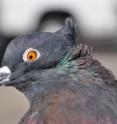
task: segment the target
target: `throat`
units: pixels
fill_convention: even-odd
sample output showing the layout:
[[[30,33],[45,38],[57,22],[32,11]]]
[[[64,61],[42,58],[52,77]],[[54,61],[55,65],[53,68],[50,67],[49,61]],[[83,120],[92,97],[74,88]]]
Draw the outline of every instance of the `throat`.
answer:
[[[37,84],[33,84],[28,87],[24,89],[23,90],[22,92],[24,93],[28,100],[30,104],[31,105],[37,94],[38,94],[39,90],[37,86]]]

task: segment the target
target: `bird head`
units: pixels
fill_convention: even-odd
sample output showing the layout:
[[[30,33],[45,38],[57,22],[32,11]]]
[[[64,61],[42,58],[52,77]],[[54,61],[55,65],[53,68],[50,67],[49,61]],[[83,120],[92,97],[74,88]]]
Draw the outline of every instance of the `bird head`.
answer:
[[[7,83],[9,82],[7,81],[15,79],[28,72],[32,70],[41,70],[50,68],[54,68],[65,56],[68,52],[76,43],[75,44],[76,32],[76,27],[73,22],[71,18],[67,18],[63,27],[63,28],[53,33],[46,32],[40,33],[36,32],[27,34],[16,38],[10,42],[6,50],[1,64],[2,66],[0,69],[0,84],[3,85],[11,85]],[[6,71],[3,70],[5,69]]]

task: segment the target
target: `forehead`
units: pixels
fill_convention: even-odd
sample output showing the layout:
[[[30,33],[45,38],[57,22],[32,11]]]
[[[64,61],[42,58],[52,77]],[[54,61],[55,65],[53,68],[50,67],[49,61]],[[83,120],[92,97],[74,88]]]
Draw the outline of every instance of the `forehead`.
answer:
[[[25,49],[29,48],[30,47],[37,48],[39,46],[44,46],[48,45],[48,47],[57,45],[64,45],[68,42],[65,41],[67,40],[63,38],[65,37],[54,33],[46,33],[48,32],[41,33],[37,33],[35,32],[33,33],[22,36],[17,37],[17,38],[12,41],[11,42],[8,47],[8,48],[13,50],[14,49],[20,49],[20,50],[24,48]]]
[[[17,47],[22,47],[20,46],[25,47],[27,46],[28,47],[40,45],[44,43],[47,43],[49,38],[53,36],[52,35],[51,33],[35,33],[37,32],[33,33],[21,36],[18,37],[12,41],[11,46],[13,45]]]

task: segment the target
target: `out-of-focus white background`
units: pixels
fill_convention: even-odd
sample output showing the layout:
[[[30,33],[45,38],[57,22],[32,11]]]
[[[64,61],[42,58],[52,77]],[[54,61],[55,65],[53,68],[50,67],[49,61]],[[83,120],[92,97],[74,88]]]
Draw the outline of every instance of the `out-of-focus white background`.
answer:
[[[41,17],[45,12],[50,11],[58,10],[59,11],[65,11],[75,16],[75,17],[79,22],[79,24],[83,31],[85,33],[88,35],[90,34],[95,35],[99,34],[101,35],[105,35],[105,33],[109,35],[113,35],[111,34],[115,33],[116,28],[116,17],[115,10],[116,12],[117,1],[115,0],[71,0],[73,1],[67,0],[47,0],[49,1],[43,0],[17,0],[1,0],[1,31],[8,34],[13,34],[30,31],[35,28],[37,27],[38,21],[39,23]]]
[[[7,45],[9,41],[18,35],[30,32],[37,31],[46,31],[53,32],[62,27],[64,23],[64,19],[68,16],[72,16],[75,20],[78,25],[79,29],[79,36],[80,42],[85,44],[89,44],[93,46],[94,52],[95,57],[99,59],[102,63],[105,66],[111,70],[117,77],[117,0],[0,0],[0,38],[1,36],[0,43],[0,56],[2,56],[4,49]],[[13,88],[7,88],[0,88],[0,124],[16,124],[21,117],[25,113],[29,106],[28,102],[24,95],[19,92]]]

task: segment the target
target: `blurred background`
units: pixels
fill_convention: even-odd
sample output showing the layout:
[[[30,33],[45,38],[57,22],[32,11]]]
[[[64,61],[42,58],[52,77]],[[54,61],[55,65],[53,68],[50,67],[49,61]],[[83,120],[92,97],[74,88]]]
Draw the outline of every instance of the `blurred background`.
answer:
[[[93,46],[94,56],[99,59],[102,63],[105,66],[113,72],[117,77],[117,0],[0,0],[0,63],[1,61],[6,47],[11,40],[17,36],[23,34],[36,31],[41,31],[39,32],[46,31],[53,32],[61,28],[64,23],[65,18],[69,16],[73,17],[75,21],[78,26],[78,38],[80,43],[87,44]],[[17,123],[23,115],[28,109],[29,105],[27,100],[23,94],[13,88],[5,88],[1,87],[0,90],[0,124],[17,124]]]

